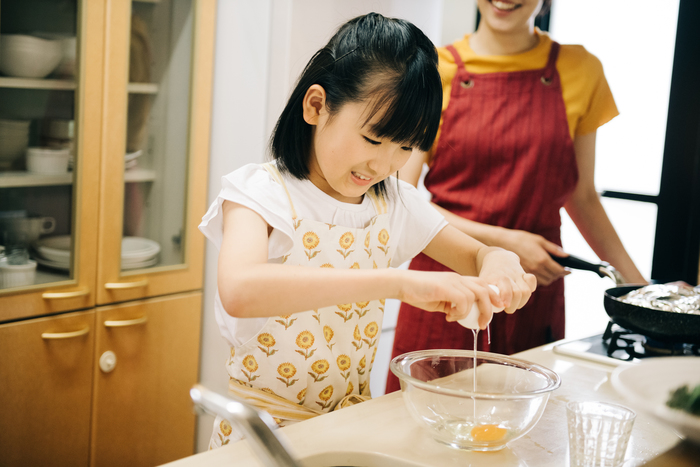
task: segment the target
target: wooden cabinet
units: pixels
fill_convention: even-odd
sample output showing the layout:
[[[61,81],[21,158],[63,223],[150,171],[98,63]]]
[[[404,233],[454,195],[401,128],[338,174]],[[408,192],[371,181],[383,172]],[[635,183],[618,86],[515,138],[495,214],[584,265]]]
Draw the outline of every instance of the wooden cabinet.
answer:
[[[58,66],[46,76],[20,76],[0,63],[0,465],[154,465],[194,453],[194,419],[187,389],[197,381],[203,272],[204,238],[196,228],[205,211],[209,142],[216,0],[1,0],[0,27],[3,43],[12,35],[42,44],[61,43],[62,56]],[[43,174],[30,161],[29,149],[35,147],[71,153],[67,167]],[[6,274],[9,266],[37,264],[30,278]],[[117,363],[110,373],[101,369],[100,357],[112,351]],[[42,234],[25,236],[27,222],[42,221]],[[15,156],[9,136],[26,144]]]
[[[95,314],[92,310],[45,318],[0,325],[0,435],[0,465],[7,466],[52,465],[88,466],[95,333]]]
[[[5,467],[35,465],[93,466],[149,466],[161,464],[194,454],[194,416],[188,390],[197,380],[201,310],[201,292],[191,292],[137,301],[51,317],[0,325],[0,381],[0,465]]]
[[[188,392],[198,378],[201,293],[186,293],[97,308],[95,358],[98,362],[106,352],[112,352],[117,360],[114,369],[107,373],[95,364],[91,450],[91,466],[149,466],[158,465],[193,454],[195,418]]]

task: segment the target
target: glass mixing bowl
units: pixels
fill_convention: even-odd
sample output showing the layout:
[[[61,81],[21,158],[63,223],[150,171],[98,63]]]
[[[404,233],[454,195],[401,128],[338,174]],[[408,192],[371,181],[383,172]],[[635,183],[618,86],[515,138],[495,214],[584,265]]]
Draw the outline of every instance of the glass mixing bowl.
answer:
[[[561,385],[560,377],[553,371],[537,364],[494,353],[476,352],[476,366],[473,351],[465,350],[427,350],[411,352],[398,356],[391,361],[390,369],[400,380],[404,401],[413,418],[431,433],[434,439],[455,448],[478,451],[495,451],[504,448],[506,444],[521,437],[531,430],[541,417],[551,392]],[[476,390],[474,378],[476,373]]]

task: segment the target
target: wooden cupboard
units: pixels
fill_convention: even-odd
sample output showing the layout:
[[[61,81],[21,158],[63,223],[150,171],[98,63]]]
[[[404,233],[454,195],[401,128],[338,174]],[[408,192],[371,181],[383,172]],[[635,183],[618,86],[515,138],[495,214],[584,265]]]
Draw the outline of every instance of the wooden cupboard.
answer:
[[[0,0],[0,48],[7,36],[28,36],[61,43],[63,54],[59,67],[45,77],[12,76],[0,62],[0,465],[155,465],[194,453],[194,419],[187,389],[197,381],[203,274],[204,238],[197,230],[206,203],[216,0]],[[28,148],[70,149],[70,162],[63,172],[41,173],[31,169]],[[9,162],[2,159],[10,147],[2,127],[27,127],[25,150]],[[5,274],[11,256],[20,251],[27,264],[37,263],[31,279]],[[13,243],[28,221],[50,218],[50,228],[40,236]]]

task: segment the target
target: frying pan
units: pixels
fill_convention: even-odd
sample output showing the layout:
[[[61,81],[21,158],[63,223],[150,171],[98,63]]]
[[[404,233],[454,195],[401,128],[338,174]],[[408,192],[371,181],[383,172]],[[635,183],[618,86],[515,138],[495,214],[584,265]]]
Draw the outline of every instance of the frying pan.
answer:
[[[670,343],[683,343],[700,344],[700,315],[694,314],[678,313],[642,307],[621,301],[618,298],[645,285],[637,284],[620,285],[625,282],[621,275],[606,263],[596,264],[571,256],[562,258],[553,256],[553,259],[563,266],[573,269],[593,271],[602,277],[608,277],[614,280],[617,286],[606,290],[604,296],[604,309],[613,322],[629,330],[660,341]]]

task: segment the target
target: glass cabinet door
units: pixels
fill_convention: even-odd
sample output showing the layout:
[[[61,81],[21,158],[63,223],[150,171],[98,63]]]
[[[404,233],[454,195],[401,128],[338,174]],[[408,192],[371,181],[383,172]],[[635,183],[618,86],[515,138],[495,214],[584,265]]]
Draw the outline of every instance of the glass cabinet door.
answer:
[[[135,0],[131,2],[113,2],[108,16],[125,28],[115,29],[108,41],[106,128],[108,142],[103,163],[103,189],[109,192],[101,207],[101,259],[99,267],[98,304],[192,289],[201,287],[202,240],[198,238],[195,219],[203,213],[193,202],[201,203],[206,190],[206,175],[207,145],[208,129],[204,135],[195,124],[194,115],[205,108],[209,120],[211,65],[197,68],[203,44],[202,35],[210,36],[212,32],[199,30],[196,25],[207,5],[213,12],[214,2],[187,0]]]
[[[87,29],[88,7],[78,0],[0,0],[0,310],[0,321],[47,312],[89,306],[94,303],[92,292],[95,274],[94,266],[80,260],[95,254],[95,237],[87,232],[86,226],[81,220],[82,215],[96,209],[96,185],[84,186],[85,177],[96,169],[98,160],[86,158],[87,151],[98,146],[100,128],[93,123],[83,124],[90,114],[95,115],[95,108],[86,110],[85,94],[96,90],[99,85],[100,59],[87,66],[84,57],[103,45],[97,35],[90,47],[84,47],[86,34],[94,34]],[[91,28],[102,27],[98,5],[89,11],[94,17]],[[22,306],[4,306],[20,302]]]

